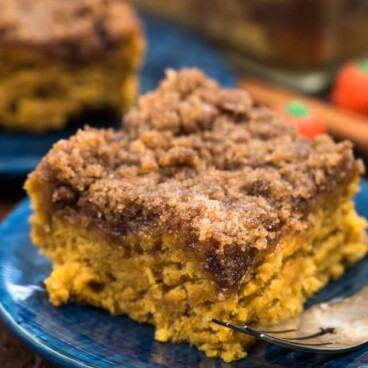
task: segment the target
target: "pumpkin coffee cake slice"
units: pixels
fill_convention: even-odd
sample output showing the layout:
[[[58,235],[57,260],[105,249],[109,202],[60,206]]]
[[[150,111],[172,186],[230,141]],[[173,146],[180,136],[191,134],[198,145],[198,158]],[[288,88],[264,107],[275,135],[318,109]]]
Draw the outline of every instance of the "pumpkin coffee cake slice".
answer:
[[[55,145],[29,177],[26,186],[35,212],[31,219],[33,240],[53,262],[53,271],[45,282],[51,302],[56,306],[70,301],[104,308],[112,314],[126,314],[138,321],[156,325],[155,338],[160,341],[187,342],[196,346],[209,356],[231,361],[244,357],[254,339],[212,323],[211,317],[235,323],[273,323],[293,316],[301,311],[305,301],[331,279],[335,279],[367,253],[363,240],[365,221],[356,214],[352,199],[363,166],[353,156],[350,142],[335,143],[326,135],[310,141],[297,135],[295,129],[272,111],[255,103],[246,91],[233,89],[224,89],[197,70],[187,69],[178,72],[170,71],[157,90],[140,98],[138,105],[127,114],[121,131],[86,129]]]
[[[123,0],[44,0],[40,1],[28,0],[0,0],[0,128],[37,132],[60,129],[71,120],[91,111],[107,111],[118,116],[129,108],[136,98],[138,74],[144,51],[144,40],[142,28],[137,16],[129,4]]]

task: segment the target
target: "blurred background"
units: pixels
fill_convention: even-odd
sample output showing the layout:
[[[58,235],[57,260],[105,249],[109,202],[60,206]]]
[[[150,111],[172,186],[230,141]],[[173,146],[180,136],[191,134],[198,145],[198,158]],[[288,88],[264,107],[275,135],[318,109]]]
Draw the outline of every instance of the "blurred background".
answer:
[[[169,1],[161,0],[132,0],[139,8],[194,29],[219,45],[240,70],[290,86],[309,93],[317,93],[329,87],[341,63],[347,60],[366,55],[368,40],[368,2],[364,0],[336,0],[332,1],[318,0],[176,0]]]

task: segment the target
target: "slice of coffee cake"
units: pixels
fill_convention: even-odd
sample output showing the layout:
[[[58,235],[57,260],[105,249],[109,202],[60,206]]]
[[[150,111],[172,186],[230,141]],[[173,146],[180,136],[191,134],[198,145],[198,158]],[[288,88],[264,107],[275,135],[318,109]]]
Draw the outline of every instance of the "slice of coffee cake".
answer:
[[[132,8],[123,0],[45,0],[41,1],[25,0],[0,0],[0,126],[8,129],[38,132],[63,128],[69,120],[87,112],[99,110],[112,112],[118,115],[129,108],[136,98],[138,71],[143,57],[144,43],[143,34],[140,23]]]
[[[190,342],[210,356],[230,361],[244,357],[253,339],[209,322],[214,318],[235,323],[270,323],[291,317],[300,312],[306,299],[366,254],[367,248],[362,239],[366,222],[355,213],[352,196],[356,189],[362,165],[354,159],[350,142],[335,143],[326,135],[310,141],[298,136],[294,128],[269,109],[256,105],[246,91],[221,88],[197,70],[183,70],[179,72],[170,71],[157,90],[140,98],[138,106],[127,114],[121,131],[85,129],[70,139],[58,142],[30,176],[26,184],[35,212],[31,220],[33,240],[53,263],[53,271],[46,283],[51,302],[57,306],[70,301],[106,308],[112,314],[125,313],[137,321],[153,323],[156,327],[155,338],[161,341]]]

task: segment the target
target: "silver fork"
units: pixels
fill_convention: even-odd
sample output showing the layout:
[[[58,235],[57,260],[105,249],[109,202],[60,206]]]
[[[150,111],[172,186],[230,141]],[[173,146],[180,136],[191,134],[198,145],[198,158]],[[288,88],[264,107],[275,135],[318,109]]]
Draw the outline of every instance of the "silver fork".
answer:
[[[326,303],[317,304],[306,310],[296,317],[290,320],[273,325],[267,326],[262,326],[258,325],[252,326],[245,325],[239,326],[228,322],[224,322],[216,319],[212,319],[213,322],[236,331],[256,337],[270,343],[297,350],[319,353],[339,353],[351,351],[359,348],[368,343],[368,287],[366,287],[351,297]]]

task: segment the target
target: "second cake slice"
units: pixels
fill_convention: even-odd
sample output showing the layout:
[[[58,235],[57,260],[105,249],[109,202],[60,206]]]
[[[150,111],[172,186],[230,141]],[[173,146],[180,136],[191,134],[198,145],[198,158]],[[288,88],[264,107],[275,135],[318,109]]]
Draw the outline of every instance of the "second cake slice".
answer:
[[[39,132],[63,128],[71,119],[92,111],[108,111],[118,115],[127,110],[133,103],[137,93],[138,73],[143,57],[144,43],[143,34],[140,23],[132,8],[123,0],[45,0],[41,1],[25,0],[0,0],[0,126],[8,129]]]

